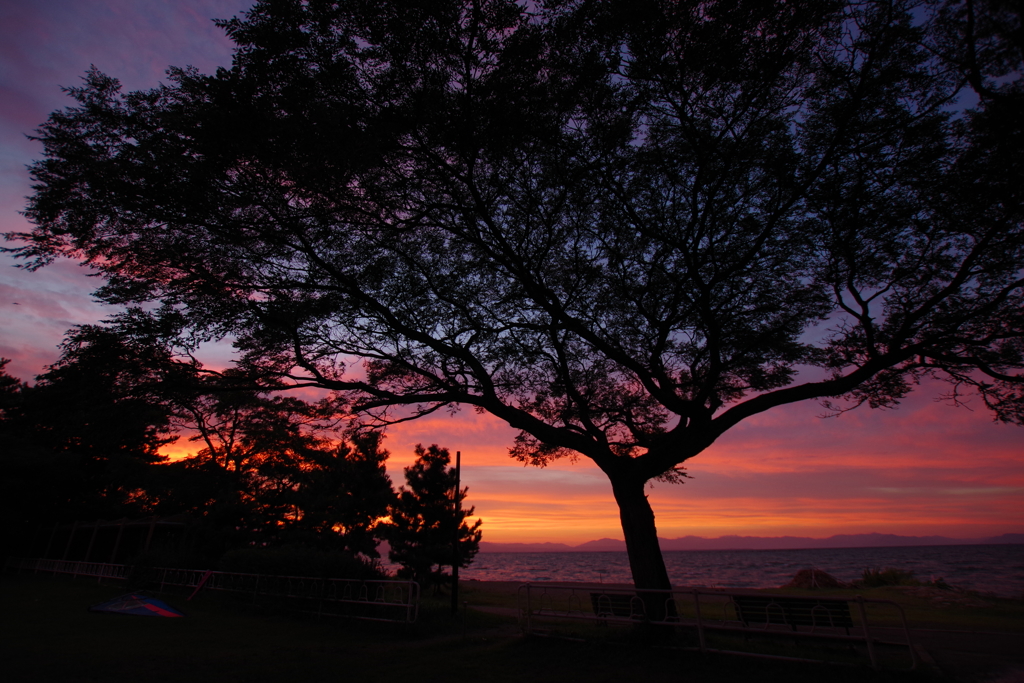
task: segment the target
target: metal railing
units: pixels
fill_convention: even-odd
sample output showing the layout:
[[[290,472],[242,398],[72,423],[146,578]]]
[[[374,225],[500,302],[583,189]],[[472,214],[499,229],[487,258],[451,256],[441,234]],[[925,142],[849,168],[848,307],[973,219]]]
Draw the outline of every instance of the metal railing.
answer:
[[[92,562],[46,559],[22,558],[10,558],[6,565],[17,571],[30,571],[34,573],[67,574],[77,577],[79,576],[94,577],[98,579],[123,580],[127,578],[127,572],[129,568],[125,565]]]
[[[9,558],[6,565],[8,571],[59,574],[122,581],[142,579],[162,592],[172,586],[192,589],[188,600],[201,591],[216,591],[251,598],[251,604],[273,602],[300,611],[319,615],[404,623],[414,623],[418,617],[420,594],[419,584],[413,581],[342,579],[238,573],[203,570],[164,568],[148,568],[139,571],[131,565],[30,558]]]
[[[168,586],[194,588],[193,595],[200,590],[215,591],[251,596],[254,603],[259,600],[275,600],[291,602],[302,606],[302,611],[324,616],[336,616],[381,621],[412,623],[418,618],[420,591],[418,583],[411,581],[387,580],[329,579],[311,577],[254,574],[199,570],[162,568],[157,570],[161,592]]]
[[[539,622],[566,621],[589,622],[603,625],[643,623],[696,632],[698,651],[786,659],[802,659],[744,651],[712,648],[707,637],[714,632],[844,642],[864,645],[872,666],[879,669],[876,645],[896,645],[909,651],[910,669],[916,668],[917,660],[905,614],[901,606],[892,601],[868,599],[861,597],[814,597],[703,589],[644,590],[593,585],[543,583],[535,584],[528,583],[519,586],[517,599],[521,629],[528,634],[537,632]],[[866,605],[887,606],[898,613],[903,642],[882,641],[873,635],[866,609]]]

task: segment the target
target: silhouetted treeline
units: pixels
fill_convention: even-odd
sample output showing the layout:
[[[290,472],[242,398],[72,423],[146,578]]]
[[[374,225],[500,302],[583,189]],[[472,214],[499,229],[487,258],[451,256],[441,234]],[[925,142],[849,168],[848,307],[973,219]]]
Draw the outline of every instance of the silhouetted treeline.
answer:
[[[186,514],[189,524],[187,547],[172,549],[192,561],[214,562],[230,550],[277,547],[355,554],[378,559],[377,545],[387,537],[404,549],[398,560],[416,577],[441,576],[441,565],[450,564],[454,514],[447,451],[434,446],[417,454],[445,454],[428,465],[437,485],[425,491],[416,484],[398,498],[384,466],[389,454],[382,446],[382,433],[343,421],[343,407],[331,396],[314,403],[280,393],[281,387],[235,369],[211,372],[191,357],[147,339],[133,339],[111,326],[82,326],[71,331],[63,344],[61,359],[29,384],[6,373],[7,359],[0,364],[0,437],[4,442],[0,463],[4,472],[1,504],[8,524],[5,554],[19,554],[29,538],[59,523]],[[462,567],[470,562],[480,539],[479,522],[470,529],[462,512],[459,521],[465,528]],[[178,440],[192,441],[197,447],[190,456],[171,462],[159,449]],[[429,531],[447,517],[444,535]],[[409,522],[425,515],[431,520],[426,524]],[[410,521],[398,528],[389,518]],[[447,544],[447,554],[434,548],[437,543]]]

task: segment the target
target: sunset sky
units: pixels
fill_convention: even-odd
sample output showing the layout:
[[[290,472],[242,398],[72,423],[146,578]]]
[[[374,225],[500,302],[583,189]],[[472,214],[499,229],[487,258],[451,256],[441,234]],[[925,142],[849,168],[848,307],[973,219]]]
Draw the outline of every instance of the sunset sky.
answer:
[[[953,408],[936,401],[945,386],[925,384],[895,411],[857,410],[837,418],[822,419],[818,404],[798,404],[766,413],[741,425],[687,465],[693,478],[684,485],[657,484],[649,491],[661,537],[738,535],[824,537],[839,533],[885,533],[973,538],[1024,530],[1024,429],[995,423],[978,400],[966,408]],[[90,64],[121,80],[127,90],[157,86],[168,65],[192,65],[205,72],[230,63],[231,44],[210,19],[230,17],[249,6],[245,0],[45,0],[0,3],[0,233],[29,228],[19,213],[30,190],[26,165],[41,154],[41,145],[25,138],[55,109],[71,104],[59,87],[77,85]],[[602,537],[622,538],[609,484],[599,470],[583,460],[542,469],[520,467],[506,455],[515,432],[494,418],[467,410],[454,417],[434,416],[393,429],[386,442],[392,479],[399,484],[415,443],[437,443],[463,453],[463,480],[470,488],[469,500],[484,520],[485,541],[578,543]],[[114,311],[91,300],[90,292],[98,283],[74,263],[62,262],[34,273],[14,269],[10,256],[0,254],[0,356],[13,359],[7,371],[29,380],[58,357],[57,344],[71,325],[96,322]],[[222,365],[227,355],[219,349],[207,360]]]

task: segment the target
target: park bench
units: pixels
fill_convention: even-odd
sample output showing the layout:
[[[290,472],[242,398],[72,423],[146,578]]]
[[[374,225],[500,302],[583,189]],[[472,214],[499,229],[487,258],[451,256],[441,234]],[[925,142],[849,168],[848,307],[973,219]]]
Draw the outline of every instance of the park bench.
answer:
[[[760,624],[766,626],[778,625],[789,626],[794,632],[800,627],[810,627],[814,629],[826,627],[841,628],[849,635],[849,630],[854,624],[847,600],[766,595],[748,595],[736,594],[730,596],[735,607],[738,618],[746,628],[753,624]]]
[[[518,593],[520,621],[526,633],[554,633],[539,622],[589,621],[604,625],[647,623],[674,627],[682,632],[696,633],[698,645],[694,648],[702,652],[771,657],[776,655],[734,650],[728,639],[730,635],[743,637],[746,642],[773,639],[792,640],[795,644],[807,638],[824,646],[830,642],[864,648],[873,667],[879,667],[877,648],[894,646],[908,653],[910,668],[916,667],[917,659],[906,618],[901,607],[892,601],[865,599],[860,596],[846,598],[768,594],[753,591],[692,588],[678,588],[667,591],[644,591],[622,586],[601,588],[591,585],[545,583],[536,585],[522,584]],[[890,607],[899,624],[880,626],[876,635],[868,621],[867,604]],[[654,616],[645,603],[656,597],[669,596],[662,616]],[[714,634],[721,634],[726,639],[719,644],[707,641]]]

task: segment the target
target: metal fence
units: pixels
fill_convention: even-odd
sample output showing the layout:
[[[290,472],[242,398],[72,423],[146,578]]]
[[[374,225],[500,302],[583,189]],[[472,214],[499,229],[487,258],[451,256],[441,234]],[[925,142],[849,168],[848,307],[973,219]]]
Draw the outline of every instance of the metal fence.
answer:
[[[289,603],[305,612],[326,616],[347,617],[370,620],[412,623],[417,620],[420,594],[419,585],[413,581],[340,579],[327,579],[312,577],[268,575],[196,570],[162,568],[156,570],[161,591],[170,586],[193,588],[193,595],[200,590],[215,591],[250,597],[253,603]]]
[[[9,558],[7,564],[8,571],[58,574],[124,581],[131,580],[152,586],[162,593],[170,587],[191,589],[189,600],[201,591],[214,591],[246,598],[251,604],[272,605],[319,615],[404,623],[414,623],[418,617],[420,594],[419,584],[413,581],[341,579],[237,573],[203,570],[164,568],[142,568],[125,565],[45,559]]]
[[[542,633],[546,622],[587,622],[600,625],[641,623],[664,626],[696,634],[698,651],[761,656],[757,653],[712,647],[707,637],[713,633],[742,634],[745,639],[756,636],[843,642],[864,645],[873,668],[879,667],[876,645],[895,645],[908,651],[911,670],[918,664],[903,608],[895,602],[854,597],[775,595],[750,591],[729,591],[701,589],[643,590],[595,585],[528,583],[518,589],[519,622],[525,633]],[[887,627],[885,631],[898,633],[902,642],[885,641],[877,637],[878,628],[869,623],[867,605],[892,609],[898,617],[899,628]]]
[[[92,562],[44,559],[12,558],[7,561],[7,566],[17,572],[28,571],[35,573],[66,574],[76,576],[95,577],[99,580],[107,579],[112,580],[123,580],[127,578],[130,567],[125,565]]]

